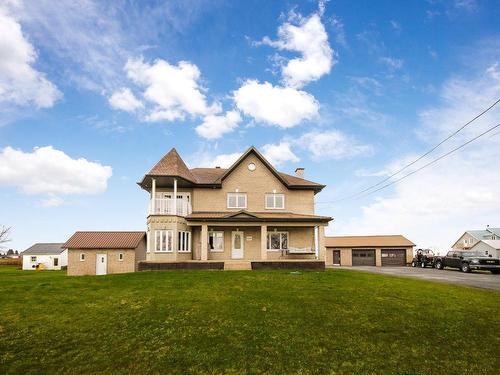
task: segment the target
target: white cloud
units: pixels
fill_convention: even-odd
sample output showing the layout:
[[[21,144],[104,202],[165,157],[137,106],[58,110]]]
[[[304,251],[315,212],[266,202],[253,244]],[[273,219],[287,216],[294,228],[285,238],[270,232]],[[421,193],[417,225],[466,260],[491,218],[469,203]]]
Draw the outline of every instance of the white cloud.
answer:
[[[488,224],[497,226],[500,215],[500,196],[497,191],[500,184],[500,175],[494,172],[494,161],[500,159],[500,133],[495,135],[487,136],[398,184],[394,185],[393,190],[381,191],[373,195],[372,202],[365,205],[360,215],[348,221],[337,220],[337,233],[369,234],[396,233],[404,234],[420,246],[434,246],[444,253],[466,229],[482,229]],[[442,85],[439,95],[440,103],[421,112],[419,134],[427,143],[429,147],[434,145],[491,104],[496,98],[500,97],[500,80],[493,78],[490,71],[485,71],[473,78],[451,78]],[[439,148],[431,157],[440,155],[496,124],[500,115],[500,108],[495,108],[466,128],[454,138]],[[385,169],[386,174],[392,172],[400,159],[414,159],[402,154],[398,159],[391,161]],[[431,159],[426,158],[411,168],[418,168]],[[409,169],[397,178],[412,170]]]
[[[99,163],[89,161],[83,158],[73,159],[62,151],[55,149],[51,146],[34,148],[33,152],[25,152],[8,147],[4,148],[0,154],[0,185],[17,187],[24,194],[49,194],[49,199],[45,203],[57,203],[53,196],[76,194],[98,194],[106,191],[108,179],[112,176],[112,168]]]
[[[326,160],[330,159],[335,160],[350,158],[357,156],[371,156],[373,153],[373,148],[369,145],[362,144],[338,130],[328,130],[322,131],[316,130],[304,134],[293,142],[298,146],[306,149],[314,160]]]
[[[37,54],[34,47],[26,38],[20,24],[13,16],[8,13],[6,8],[0,6],[0,103],[11,103],[17,105],[27,105],[32,104],[39,108],[45,108],[52,107],[54,104],[62,95],[55,85],[45,78],[45,75],[33,67],[37,59]]]
[[[181,61],[176,65],[171,65],[167,61],[159,59],[150,64],[141,59],[129,59],[125,67],[128,77],[135,83],[144,89],[143,97],[155,106],[146,118],[150,121],[183,119],[187,115],[193,116],[208,115],[218,112],[221,108],[216,104],[209,107],[204,93],[205,89],[200,84],[201,75],[199,70],[196,65],[186,61]]]
[[[109,99],[109,103],[113,108],[122,110],[128,112],[133,112],[140,108],[144,106],[142,102],[137,99],[129,88],[123,88],[118,90],[113,93]]]
[[[384,64],[391,68],[395,69],[399,69],[403,67],[404,61],[401,59],[394,58],[386,56],[385,56],[379,58],[379,61]]]
[[[260,83],[256,80],[247,80],[238,90],[234,91],[234,100],[239,110],[257,120],[284,128],[290,128],[295,126],[305,120],[310,120],[318,115],[319,104],[313,96],[306,92],[292,88],[274,86],[268,82]]]
[[[283,81],[287,86],[296,87],[301,87],[310,82],[317,80],[324,75],[329,73],[334,62],[333,56],[333,52],[328,43],[328,36],[323,25],[319,14],[314,13],[310,17],[306,18],[292,12],[289,21],[280,26],[278,30],[278,40],[274,41],[267,37],[263,38],[262,43],[283,50],[301,53],[301,57],[292,59],[282,66]]]
[[[392,20],[391,19],[390,24],[392,27],[396,32],[400,32],[402,30],[401,25],[400,23],[394,20]]]
[[[217,139],[223,136],[224,134],[232,132],[238,125],[241,121],[241,115],[236,111],[230,111],[223,115],[209,115],[205,117],[202,124],[196,127],[196,132],[202,137],[206,139],[211,140]]]
[[[44,208],[62,206],[60,205],[64,204],[64,199],[61,198],[56,196],[51,196],[47,198],[40,200],[39,205]]]
[[[203,165],[206,165],[210,167],[215,167],[228,168],[243,154],[241,153],[233,153],[229,154],[221,154],[216,156],[210,160],[206,161]]]
[[[285,163],[290,161],[294,162],[298,162],[300,159],[295,155],[291,149],[292,145],[288,142],[281,142],[278,144],[267,144],[262,147],[263,155],[273,166],[279,166]]]

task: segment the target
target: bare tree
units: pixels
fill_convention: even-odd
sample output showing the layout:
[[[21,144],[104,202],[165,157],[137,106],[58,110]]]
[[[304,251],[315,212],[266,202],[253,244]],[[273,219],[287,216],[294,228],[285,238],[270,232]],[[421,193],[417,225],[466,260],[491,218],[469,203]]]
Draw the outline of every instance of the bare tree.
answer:
[[[0,228],[0,248],[4,247],[1,245],[5,243],[11,241],[9,234],[10,234],[11,227],[6,227],[2,225]]]

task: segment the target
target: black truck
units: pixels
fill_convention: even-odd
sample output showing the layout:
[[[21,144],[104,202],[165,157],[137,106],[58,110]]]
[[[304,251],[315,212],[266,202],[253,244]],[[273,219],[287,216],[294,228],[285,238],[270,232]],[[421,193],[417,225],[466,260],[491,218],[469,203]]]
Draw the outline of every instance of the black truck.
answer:
[[[435,268],[439,269],[443,269],[444,267],[457,268],[464,272],[469,272],[472,270],[487,270],[494,274],[500,273],[500,259],[489,257],[476,252],[466,251],[449,251],[445,257],[435,257],[434,262]]]

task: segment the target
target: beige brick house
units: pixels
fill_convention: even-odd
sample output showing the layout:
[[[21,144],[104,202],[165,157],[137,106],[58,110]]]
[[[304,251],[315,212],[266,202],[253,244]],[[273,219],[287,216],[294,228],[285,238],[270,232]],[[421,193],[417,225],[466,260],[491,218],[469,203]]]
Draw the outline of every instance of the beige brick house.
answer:
[[[147,241],[146,262],[141,262],[139,269],[179,268],[179,264],[195,268],[243,268],[284,267],[299,262],[301,266],[324,267],[326,252],[324,230],[331,218],[316,215],[314,211],[314,198],[325,186],[303,178],[303,169],[297,168],[295,177],[278,171],[252,146],[230,168],[188,168],[175,149],[166,154],[137,184],[149,194],[149,205],[147,217]]]

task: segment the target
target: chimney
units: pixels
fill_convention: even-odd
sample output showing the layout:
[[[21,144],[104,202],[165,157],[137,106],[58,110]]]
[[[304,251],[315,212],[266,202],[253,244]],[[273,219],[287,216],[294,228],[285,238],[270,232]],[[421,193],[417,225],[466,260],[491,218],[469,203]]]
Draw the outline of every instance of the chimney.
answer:
[[[300,178],[304,178],[304,169],[303,167],[300,167],[296,168],[295,172],[296,176]]]

